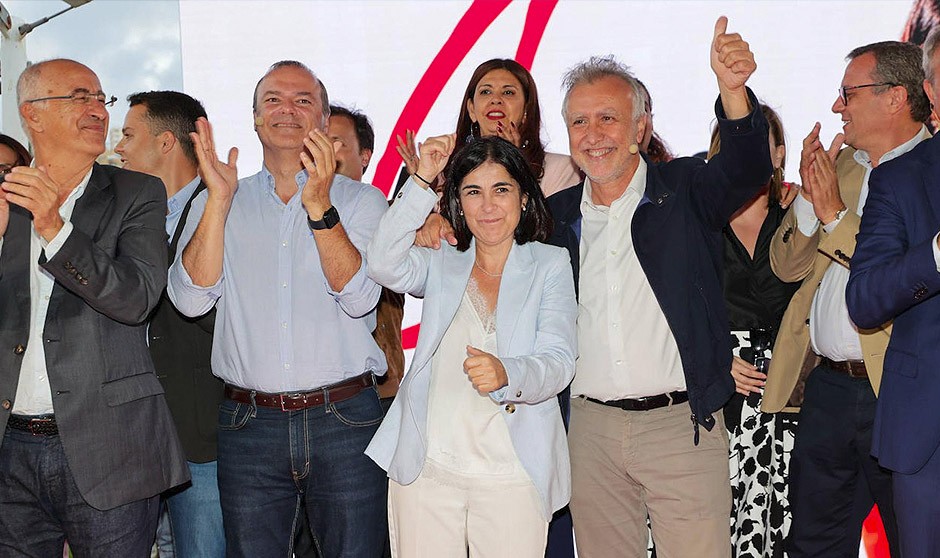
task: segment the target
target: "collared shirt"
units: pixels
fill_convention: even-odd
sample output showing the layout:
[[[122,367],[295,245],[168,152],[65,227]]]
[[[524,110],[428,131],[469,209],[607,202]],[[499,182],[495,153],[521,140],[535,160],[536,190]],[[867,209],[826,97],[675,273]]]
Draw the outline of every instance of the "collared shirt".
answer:
[[[608,207],[592,202],[590,178],[585,180],[581,203],[582,229],[580,244],[579,309],[578,324],[579,356],[576,375],[572,385],[572,393],[603,400],[643,397],[685,389],[685,380],[677,344],[635,252],[631,230],[632,219],[645,193],[648,164],[642,159],[625,192]]]
[[[51,259],[65,243],[74,228],[70,220],[77,201],[83,194],[90,179],[93,168],[87,174],[59,208],[59,214],[65,224],[51,241],[47,242],[31,226],[30,253],[30,323],[28,340],[22,363],[12,413],[26,415],[53,414],[52,392],[49,382],[42,339],[50,299],[55,283],[54,277],[40,266],[38,262],[44,250],[47,259]]]
[[[222,276],[214,286],[195,286],[182,264],[182,254],[205,209],[207,192],[201,193],[193,203],[169,277],[168,292],[175,306],[186,315],[202,315],[218,301],[212,359],[212,372],[227,382],[243,388],[273,393],[305,391],[351,378],[370,370],[380,375],[386,371],[386,359],[370,334],[375,324],[374,310],[382,288],[367,277],[365,250],[378,223],[388,206],[385,197],[375,188],[336,174],[329,194],[348,236],[362,256],[362,266],[340,292],[332,291],[323,273],[316,243],[300,198],[308,176],[303,170],[294,176],[299,190],[286,204],[277,196],[273,175],[264,167],[260,173],[240,180],[225,226]]]
[[[845,292],[850,272],[848,268],[838,264],[829,265],[815,294],[810,311],[810,334],[811,346],[816,353],[836,361],[864,360],[857,328],[848,315]],[[798,229],[806,236],[816,235],[819,222],[809,201],[798,195],[794,202]],[[854,155],[855,160],[866,169],[862,183],[856,213],[861,217],[869,190],[869,179],[873,168],[870,155],[862,150],[857,150]],[[879,161],[879,165],[913,150],[921,141],[931,138],[925,126],[914,137],[884,154]],[[825,232],[831,234],[840,223],[841,218],[822,227]]]
[[[175,194],[167,200],[167,208],[166,228],[169,239],[171,241],[182,215],[182,210],[202,179],[197,175],[195,178]]]

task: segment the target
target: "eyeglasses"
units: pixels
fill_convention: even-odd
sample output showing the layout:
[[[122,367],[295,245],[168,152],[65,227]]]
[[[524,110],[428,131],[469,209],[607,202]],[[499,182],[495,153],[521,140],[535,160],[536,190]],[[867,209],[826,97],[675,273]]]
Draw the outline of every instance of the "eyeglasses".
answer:
[[[67,95],[46,97],[26,100],[25,103],[33,103],[42,101],[59,100],[67,100],[77,105],[86,105],[93,101],[101,102],[106,107],[110,107],[117,101],[117,97],[113,95],[109,97],[102,92],[94,93],[84,91],[80,91]]]
[[[843,104],[847,104],[848,101],[847,96],[848,92],[856,89],[872,87],[887,86],[895,87],[901,85],[893,82],[880,82],[878,83],[873,83],[851,86],[843,86],[838,89],[839,97]]]

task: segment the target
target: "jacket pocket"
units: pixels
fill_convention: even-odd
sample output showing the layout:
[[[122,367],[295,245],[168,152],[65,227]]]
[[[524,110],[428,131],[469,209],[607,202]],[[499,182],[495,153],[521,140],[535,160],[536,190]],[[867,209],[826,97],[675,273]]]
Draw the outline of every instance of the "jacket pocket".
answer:
[[[164,390],[162,385],[154,373],[147,372],[108,382],[102,385],[102,393],[109,406],[113,407],[151,396],[163,394]]]
[[[895,349],[888,348],[885,355],[884,366],[884,372],[891,373],[913,378],[917,376],[917,364],[918,360],[915,355]]]

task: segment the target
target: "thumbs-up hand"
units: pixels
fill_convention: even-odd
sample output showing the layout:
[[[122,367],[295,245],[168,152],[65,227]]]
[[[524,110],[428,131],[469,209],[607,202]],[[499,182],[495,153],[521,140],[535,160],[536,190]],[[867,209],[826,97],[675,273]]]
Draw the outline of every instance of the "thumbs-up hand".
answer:
[[[753,54],[749,48],[749,44],[741,38],[740,33],[727,33],[728,19],[724,16],[720,16],[715,25],[710,57],[712,69],[718,80],[720,87],[731,92],[741,90],[751,75],[757,67]]]
[[[508,385],[508,377],[501,361],[493,355],[469,345],[467,349],[468,358],[463,363],[464,370],[476,390],[482,395],[486,395]]]

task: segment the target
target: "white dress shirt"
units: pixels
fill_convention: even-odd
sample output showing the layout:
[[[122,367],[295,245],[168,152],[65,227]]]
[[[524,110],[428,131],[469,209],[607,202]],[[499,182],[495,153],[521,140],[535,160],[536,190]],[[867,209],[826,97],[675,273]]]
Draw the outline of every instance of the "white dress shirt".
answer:
[[[810,337],[812,349],[818,354],[835,361],[864,360],[857,328],[848,315],[845,292],[850,272],[845,266],[835,264],[829,266],[815,294],[810,311]],[[799,194],[793,203],[800,232],[806,236],[815,235],[820,224],[809,201]],[[869,180],[873,167],[870,155],[861,149],[854,153],[855,160],[866,169],[862,183],[856,213],[861,217],[869,190]],[[878,163],[883,163],[907,153],[922,141],[931,137],[925,126],[914,137],[884,154]],[[823,227],[825,232],[831,234],[842,220],[838,218]]]
[[[38,264],[43,249],[47,259],[51,259],[63,245],[71,233],[73,227],[70,220],[76,202],[83,195],[92,173],[91,169],[79,184],[69,195],[59,209],[59,213],[64,223],[57,235],[48,243],[31,226],[30,257],[30,323],[28,340],[21,367],[12,413],[22,415],[36,415],[53,413],[52,395],[47,372],[44,349],[43,335],[49,302],[55,283],[55,278]]]
[[[592,202],[590,178],[585,180],[581,204],[582,219],[580,245],[579,307],[578,328],[579,357],[572,387],[572,395],[583,395],[604,401],[648,396],[687,389],[677,344],[635,252],[631,231],[632,219],[645,193],[647,165],[642,159],[625,193],[608,207]]]

